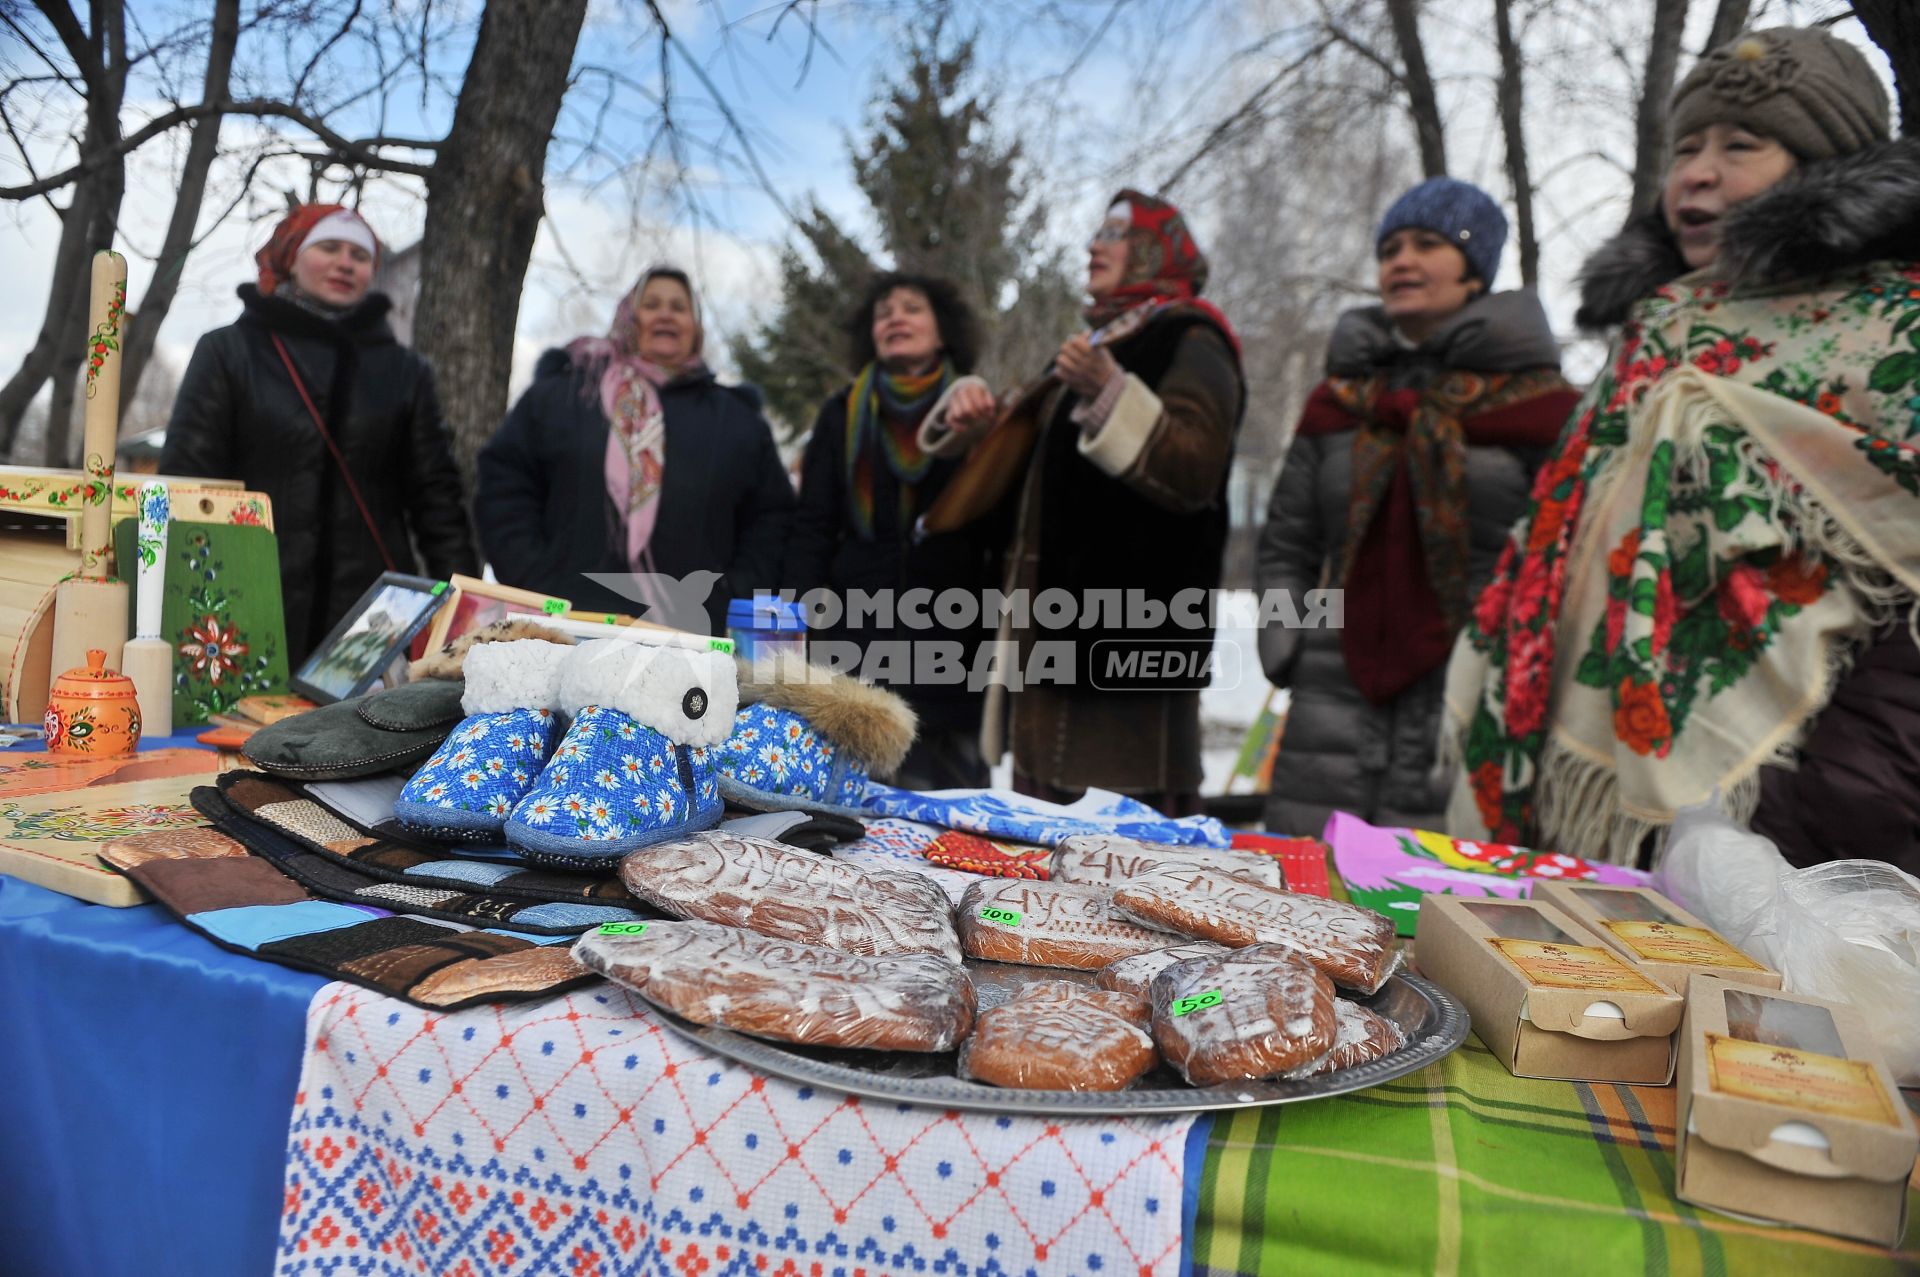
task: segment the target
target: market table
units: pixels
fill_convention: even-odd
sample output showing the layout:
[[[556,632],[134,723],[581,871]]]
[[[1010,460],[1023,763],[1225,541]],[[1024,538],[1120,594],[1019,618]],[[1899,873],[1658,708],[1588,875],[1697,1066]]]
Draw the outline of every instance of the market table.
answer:
[[[806,1093],[708,1056],[670,1033],[628,994],[605,984],[545,1002],[443,1015],[220,950],[151,907],[108,910],[0,877],[0,1268],[10,1276],[357,1273],[820,1273],[1152,1273],[1653,1271],[1851,1273],[1920,1271],[1914,1230],[1896,1253],[1695,1210],[1672,1200],[1673,1091],[1512,1079],[1476,1042],[1419,1075],[1354,1096],[1183,1124],[985,1119],[987,1135],[944,1115]]]

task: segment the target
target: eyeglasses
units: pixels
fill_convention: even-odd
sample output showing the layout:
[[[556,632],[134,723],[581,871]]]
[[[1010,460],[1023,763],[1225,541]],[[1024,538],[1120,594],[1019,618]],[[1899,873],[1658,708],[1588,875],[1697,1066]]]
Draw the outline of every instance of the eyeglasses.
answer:
[[[1117,243],[1125,240],[1131,228],[1126,224],[1114,220],[1102,224],[1093,234],[1089,244]]]

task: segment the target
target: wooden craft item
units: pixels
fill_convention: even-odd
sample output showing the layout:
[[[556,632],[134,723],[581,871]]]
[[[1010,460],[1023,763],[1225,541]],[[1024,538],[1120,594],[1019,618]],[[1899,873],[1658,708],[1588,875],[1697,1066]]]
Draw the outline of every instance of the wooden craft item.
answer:
[[[0,717],[15,723],[38,723],[45,711],[47,690],[56,671],[52,661],[53,605],[59,582],[80,572],[80,525],[93,477],[85,472],[0,465]],[[274,529],[271,501],[265,494],[243,490],[237,480],[146,477],[168,485],[174,522],[226,524]],[[115,522],[138,516],[138,485],[114,481],[111,508]]]
[[[205,777],[214,767],[207,752],[202,750],[180,748],[151,750],[128,755],[105,757],[66,753],[12,751],[0,752],[0,802],[45,794],[67,794],[141,781],[182,777]]]
[[[196,775],[142,781],[0,801],[0,872],[82,900],[120,907],[142,904],[146,898],[136,885],[100,860],[97,851],[110,841],[141,833],[201,829],[211,823],[193,808],[188,797],[192,789],[214,773],[219,761],[211,752],[193,750],[205,759],[205,771]]]
[[[288,689],[285,630],[276,538],[263,527],[196,523],[174,519],[166,530],[160,635],[172,652],[172,722],[175,729],[207,723],[211,714],[232,712],[243,698],[285,694]],[[116,551],[130,563],[136,552],[137,526],[129,519],[115,527]]]
[[[43,722],[47,747],[50,752],[106,756],[132,754],[142,734],[142,725],[137,696],[132,680],[115,670],[105,668],[105,652],[95,648],[87,653],[87,666],[65,672],[54,681]]]
[[[137,580],[135,637],[126,644],[121,669],[134,683],[145,733],[150,736],[167,736],[172,734],[173,647],[161,637],[167,527],[170,523],[169,494],[164,483],[142,483],[137,542]]]
[[[429,652],[435,652],[458,638],[511,615],[519,615],[537,618],[556,618],[568,614],[571,601],[458,574],[451,574],[441,607],[423,637],[412,646],[415,659]]]
[[[109,250],[94,254],[85,384],[84,468],[90,478],[81,515],[81,560],[77,577],[61,582],[55,599],[52,665],[58,671],[74,666],[98,648],[117,669],[127,633],[128,593],[125,583],[112,577],[110,520],[119,417],[120,368],[126,288],[126,259]]]

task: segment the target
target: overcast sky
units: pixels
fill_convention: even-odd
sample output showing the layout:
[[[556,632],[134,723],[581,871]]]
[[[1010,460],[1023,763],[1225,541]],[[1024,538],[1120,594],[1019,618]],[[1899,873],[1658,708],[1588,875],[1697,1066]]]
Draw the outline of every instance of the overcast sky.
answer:
[[[995,126],[1023,140],[1053,211],[1049,234],[1060,245],[1079,244],[1115,187],[1127,182],[1151,187],[1171,169],[1195,128],[1218,116],[1272,61],[1227,59],[1289,6],[1281,0],[1133,0],[1085,56],[1079,56],[1113,6],[1106,0],[1005,0],[957,7],[956,26],[980,30],[981,67],[1006,104]],[[682,205],[650,204],[634,234],[634,208],[617,184],[594,190],[555,180],[524,298],[515,357],[517,393],[541,348],[586,331],[601,331],[621,290],[647,263],[668,258],[690,267],[704,295],[715,351],[773,304],[786,215],[735,166],[699,184],[706,219],[696,225]],[[769,0],[673,1],[664,10],[736,112],[751,125],[759,158],[789,205],[813,195],[846,224],[870,231],[848,171],[844,138],[860,129],[877,85],[902,65],[900,16],[918,9],[868,1],[821,5],[820,37],[803,78],[806,31],[791,19],[769,39]],[[284,170],[257,184],[253,198],[196,249],[158,345],[181,366],[198,335],[237,316],[234,287],[253,277],[252,253],[263,242],[281,198],[275,186],[304,182],[303,175]],[[1491,112],[1478,3],[1427,7],[1430,57],[1448,78],[1442,85],[1453,169],[1505,198],[1501,143]],[[1543,186],[1541,220],[1559,225],[1544,249],[1549,310],[1563,324],[1572,311],[1571,276],[1581,257],[1620,220],[1626,183],[1615,173],[1571,161]],[[58,225],[42,201],[0,205],[0,274],[9,304],[0,307],[0,376],[11,370],[38,331]],[[171,194],[177,150],[157,143],[134,155],[122,219],[134,310],[149,284]],[[578,59],[650,80],[657,53],[629,0],[595,0]],[[1537,175],[1595,145],[1594,129],[1632,132],[1630,120],[1583,121],[1537,110],[1528,123]],[[417,239],[425,210],[404,181],[371,189],[363,208],[385,241],[402,246]],[[425,120],[404,115],[385,121],[390,132],[436,136],[446,128],[445,103],[428,101]],[[717,117],[696,107],[707,93],[683,67],[675,73],[695,132],[715,133]],[[1824,0],[1761,0],[1755,10],[1816,17]],[[560,132],[577,138],[588,113],[576,96]],[[176,14],[187,0],[134,0],[134,6]],[[208,197],[202,231],[232,193]],[[1142,159],[1143,139],[1169,139],[1165,152]],[[457,47],[444,56],[454,80],[466,57]],[[223,138],[243,136],[247,121],[228,121]],[[1207,209],[1190,210],[1205,243]],[[0,164],[0,180],[20,181],[25,174]],[[1845,23],[1839,34],[1864,42],[1856,24]],[[1712,4],[1693,16],[1703,35]]]

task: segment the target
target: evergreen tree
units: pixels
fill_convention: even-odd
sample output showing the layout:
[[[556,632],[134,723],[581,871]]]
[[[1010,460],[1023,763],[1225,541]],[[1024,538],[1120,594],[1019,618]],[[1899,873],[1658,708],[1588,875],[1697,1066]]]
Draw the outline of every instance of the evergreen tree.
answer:
[[[911,47],[902,78],[881,90],[865,142],[849,155],[856,184],[872,208],[880,239],[878,257],[900,269],[951,278],[980,318],[986,339],[981,371],[1001,391],[1036,373],[1075,326],[1079,291],[1055,255],[1036,249],[1044,226],[1044,203],[1028,196],[1018,141],[1002,145],[991,134],[992,99],[969,91],[975,44],[967,38],[943,54],[939,26]],[[780,310],[750,338],[735,338],[731,352],[744,378],[762,386],[771,414],[793,435],[807,428],[822,399],[851,378],[842,324],[880,264],[815,202],[810,202],[795,241],[782,250]]]

